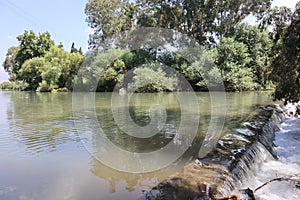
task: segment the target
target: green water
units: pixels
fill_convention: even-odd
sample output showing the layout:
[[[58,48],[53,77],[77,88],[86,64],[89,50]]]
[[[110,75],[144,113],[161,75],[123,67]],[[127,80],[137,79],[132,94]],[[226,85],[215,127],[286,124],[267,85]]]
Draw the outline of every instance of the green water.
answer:
[[[116,97],[120,100],[124,99],[129,102],[127,107],[119,103],[112,104],[110,93],[99,93],[95,94],[79,93],[79,100],[71,93],[54,94],[0,91],[0,199],[47,199],[79,199],[97,200],[102,199],[136,199],[142,195],[144,190],[148,190],[169,175],[181,170],[183,165],[196,157],[211,120],[223,119],[225,124],[221,127],[224,132],[236,128],[243,122],[258,111],[258,106],[272,103],[269,93],[259,92],[235,93],[226,93],[226,99],[217,99],[218,104],[211,102],[210,93],[196,93],[196,102],[189,102],[190,106],[182,109],[181,103],[174,94],[133,94],[129,100],[126,96]],[[181,152],[180,150],[186,143],[191,143],[187,151],[172,164],[155,171],[146,173],[129,173],[118,171],[106,165],[112,164],[123,169],[123,171],[128,171],[151,165],[158,166],[163,165],[164,161]],[[124,161],[125,154],[120,156],[111,146],[107,147],[109,142],[123,150],[140,155],[162,149],[169,144],[173,144],[173,147],[155,156],[154,160],[143,160],[142,156],[134,157],[134,162]],[[128,124],[133,122],[139,127],[144,127],[151,123],[151,114],[156,119],[160,119],[161,115],[165,114],[166,118],[162,120],[153,120],[158,126],[147,130],[131,128],[132,136],[127,134]],[[125,114],[121,121],[117,121],[111,110],[117,110],[117,114]],[[182,126],[183,138],[176,138],[177,131]],[[98,158],[99,153],[112,163],[106,163]],[[195,137],[191,138],[188,130],[197,130]],[[100,126],[104,137],[99,137],[97,131]],[[181,122],[183,115],[189,120],[183,124]],[[149,134],[150,137],[143,138],[138,135]],[[125,115],[128,110],[129,115]]]

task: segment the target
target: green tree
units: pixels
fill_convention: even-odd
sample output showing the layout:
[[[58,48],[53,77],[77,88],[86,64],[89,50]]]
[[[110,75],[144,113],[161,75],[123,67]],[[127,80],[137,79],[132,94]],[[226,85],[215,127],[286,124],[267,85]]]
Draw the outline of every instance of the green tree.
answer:
[[[291,9],[284,6],[280,7],[279,7],[275,6],[277,7],[272,8],[261,17],[259,26],[261,29],[265,29],[268,28],[272,30],[271,34],[270,34],[275,43],[280,40],[285,33],[286,29],[288,25],[291,21],[293,13],[292,13]]]
[[[71,46],[70,53],[78,53],[82,55],[83,55],[82,47],[81,46],[78,50],[75,46],[75,43],[73,42]]]
[[[80,52],[76,53],[73,53],[68,55],[69,63],[69,70],[65,75],[65,81],[60,82],[65,84],[60,84],[60,87],[65,87],[70,90],[73,90],[73,87],[77,78],[77,75],[80,67],[81,67],[84,57]]]
[[[187,0],[183,1],[173,0],[164,0],[160,1],[154,0],[139,0],[139,8],[142,12],[141,11],[141,16],[138,16],[139,21],[138,25],[143,27],[147,26],[156,27],[168,28],[173,29],[186,34],[191,37],[195,39],[201,44],[207,44],[209,39],[214,41],[213,37],[209,37],[210,34],[217,31],[217,27],[214,21],[219,21],[218,12],[219,10],[217,1],[201,1]],[[221,34],[217,34],[218,36]]]
[[[2,65],[3,66],[5,71],[8,72],[9,76],[10,76],[10,80],[13,81],[16,79],[16,74],[13,72],[17,71],[13,69],[17,68],[15,67],[16,63],[15,63],[17,52],[19,51],[19,47],[11,46],[7,51],[5,59]]]
[[[173,29],[185,34],[195,39],[201,44],[208,44],[215,43],[214,35],[220,38],[231,36],[234,32],[235,26],[248,16],[252,14],[260,17],[270,8],[271,0],[259,0],[255,1],[241,0],[229,0],[223,1],[207,0],[203,1],[187,0],[142,0],[132,1],[128,0],[116,1],[118,0],[111,1],[105,0],[101,1],[95,0],[90,0],[86,5],[85,12],[87,16],[87,21],[89,25],[94,31],[90,36],[89,44],[94,47],[104,42],[108,38],[119,35],[123,31],[135,29],[137,27],[159,27]]]
[[[81,83],[83,87],[87,90],[95,91],[112,91],[114,87],[123,77],[123,73],[124,62],[120,57],[128,52],[125,50],[115,49],[111,49],[105,52],[95,52],[93,51],[86,55],[85,59],[82,66],[80,73],[83,76],[76,82]]]
[[[33,31],[25,31],[24,34],[18,36],[19,46],[9,48],[3,65],[4,69],[10,74],[10,80],[19,85],[22,84],[21,88],[27,90],[50,91],[54,89],[63,88],[70,90],[72,90],[79,68],[83,60],[82,50],[77,50],[73,42],[72,47],[72,53],[66,52],[61,44],[55,47],[54,42],[51,38],[50,33],[46,32],[41,34],[36,35]]]
[[[27,86],[26,90],[50,91],[54,89],[65,88],[69,90],[73,89],[74,82],[80,66],[83,59],[83,56],[79,53],[70,53],[61,48],[62,47],[52,46],[48,52],[42,57],[36,57],[26,60],[22,67],[19,71],[19,79],[28,85]]]
[[[25,31],[23,34],[18,36],[17,39],[19,42],[18,50],[14,61],[14,68],[12,69],[12,73],[16,74],[17,79],[19,79],[18,74],[22,66],[25,61],[35,57],[41,57],[45,55],[46,53],[50,48],[50,47],[54,46],[54,42],[51,38],[51,36],[49,32],[42,33],[37,35],[32,31]]]
[[[49,65],[49,63],[46,63],[45,59],[42,57],[37,57],[30,59],[25,61],[25,62],[19,72],[19,75],[22,80],[28,84],[27,90],[36,90],[42,80],[42,74],[45,69],[50,68],[46,65]]]
[[[82,47],[80,47],[78,51],[78,54],[79,52],[82,56],[83,54]]]
[[[247,46],[247,51],[249,55],[250,61],[247,65],[247,67],[252,69],[252,70],[255,75],[255,80],[257,84],[264,88],[268,80],[270,80],[271,69],[272,53],[273,41],[268,37],[269,33],[267,30],[261,31],[258,27],[245,24],[240,24],[235,30],[233,37],[236,42],[241,42]]]
[[[66,51],[59,47],[53,46],[49,50],[44,57],[46,63],[48,63],[43,70],[42,75],[42,81],[39,86],[38,90],[43,91],[50,91],[54,89],[61,88],[66,88],[72,90],[75,79],[82,61],[84,57],[79,53],[70,53]]]
[[[299,33],[300,27],[300,3],[299,1],[292,16],[291,22],[289,26],[284,30],[284,34],[281,40],[279,54],[277,54],[272,64],[273,66],[274,79],[278,84],[275,91],[275,99],[282,100],[280,99],[285,99],[285,102],[290,101],[300,101],[300,31]]]
[[[221,72],[225,87],[227,91],[236,91],[251,90],[255,88],[256,86],[254,79],[254,74],[251,68],[247,67],[251,60],[250,59],[247,46],[243,43],[235,41],[233,38],[222,38],[222,39],[216,48],[212,49],[210,52],[215,61],[215,63]]]
[[[128,85],[128,90],[132,92],[155,92],[172,91],[176,88],[174,88],[174,83],[177,83],[176,78],[172,77],[168,77],[169,75],[165,73],[163,69],[159,67],[159,63],[152,63],[150,64],[146,64],[145,66],[141,67],[135,68],[133,72],[132,83],[131,81]]]
[[[92,48],[98,46],[99,42],[103,42],[107,38],[119,34],[123,31],[132,29],[134,26],[134,12],[135,7],[133,3],[132,3],[127,0],[100,0],[102,1],[96,0],[91,0],[86,4],[85,11],[87,16],[86,20],[89,26],[93,29],[94,33],[90,35],[89,43]]]
[[[73,42],[71,46],[70,54],[71,53],[78,53],[79,52],[77,48],[75,47],[75,43]]]

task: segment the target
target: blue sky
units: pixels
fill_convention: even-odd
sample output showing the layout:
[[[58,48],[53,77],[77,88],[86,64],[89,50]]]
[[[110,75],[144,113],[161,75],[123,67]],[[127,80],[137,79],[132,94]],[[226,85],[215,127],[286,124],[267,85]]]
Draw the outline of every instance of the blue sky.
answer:
[[[84,8],[87,0],[0,0],[0,25],[1,29],[0,34],[0,82],[7,79],[7,75],[4,71],[2,65],[5,58],[6,51],[10,47],[18,44],[16,38],[17,36],[21,34],[26,30],[32,30],[37,33],[48,31],[51,35],[56,44],[62,43],[67,51],[70,49],[72,42],[75,42],[76,47],[81,47],[85,50],[87,50],[87,43],[89,32],[88,24],[85,21],[86,16],[84,13]]]
[[[85,21],[86,16],[84,13],[84,9],[85,5],[88,0],[0,0],[0,25],[1,29],[0,34],[0,82],[9,78],[3,69],[2,64],[5,58],[6,51],[9,47],[17,45],[16,37],[21,34],[26,30],[32,30],[37,33],[48,31],[52,36],[52,38],[58,45],[61,41],[67,51],[70,49],[72,42],[75,42],[76,47],[82,47],[85,52],[87,49],[87,42],[90,29]],[[298,0],[275,0],[273,4],[279,6],[284,5],[292,8]]]

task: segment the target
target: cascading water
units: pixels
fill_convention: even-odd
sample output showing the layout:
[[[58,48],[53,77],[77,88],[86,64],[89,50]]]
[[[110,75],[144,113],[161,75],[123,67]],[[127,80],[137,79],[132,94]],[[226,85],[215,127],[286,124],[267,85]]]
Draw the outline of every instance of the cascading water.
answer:
[[[296,199],[300,199],[300,118],[292,118],[284,121],[281,125],[281,129],[275,133],[275,138],[274,143],[276,146],[275,148],[277,152],[278,159],[274,159],[267,151],[262,154],[265,157],[261,157],[261,162],[251,169],[250,173],[247,178],[242,181],[241,187],[249,187],[254,189],[257,188],[255,192],[256,199],[273,200],[289,199],[292,200]],[[258,187],[263,185],[264,186],[260,188]],[[262,184],[267,183],[266,185]]]
[[[256,199],[270,200],[291,199],[289,200],[300,199],[300,118],[290,118],[286,119],[290,114],[294,116],[295,112],[289,113],[289,111],[285,112],[280,107],[276,107],[270,116],[265,114],[259,118],[266,122],[257,121],[243,124],[249,129],[238,129],[239,132],[250,135],[256,135],[256,139],[246,151],[234,162],[230,166],[235,186],[240,189],[245,188],[250,188]],[[252,199],[248,197],[239,197],[242,199]],[[268,109],[264,108],[264,110],[270,110],[268,107]]]
[[[219,140],[213,151],[206,157],[189,164],[185,167],[182,173],[175,174],[161,183],[151,191],[147,193],[144,199],[180,199],[184,198],[201,199],[263,199],[269,200],[280,199],[300,199],[300,118],[285,120],[285,113],[279,108],[267,107],[262,109],[259,115],[250,122],[246,122],[240,127],[235,129],[236,132],[225,132]],[[278,125],[283,122],[281,126]]]

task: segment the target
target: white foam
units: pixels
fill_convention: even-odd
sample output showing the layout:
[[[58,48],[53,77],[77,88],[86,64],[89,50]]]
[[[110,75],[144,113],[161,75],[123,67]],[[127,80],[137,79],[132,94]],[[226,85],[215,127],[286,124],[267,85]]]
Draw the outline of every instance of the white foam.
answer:
[[[278,155],[278,160],[275,160],[270,157],[266,160],[260,166],[256,166],[253,170],[253,174],[249,175],[248,180],[243,183],[242,187],[248,187],[253,190],[257,188],[263,184],[273,179],[283,177],[299,176],[297,178],[299,181],[300,177],[300,118],[294,118],[292,119],[288,119],[283,123],[281,125],[281,130],[276,133],[274,142],[277,147],[276,148]],[[300,199],[300,186],[297,187],[295,181],[275,181],[266,185],[254,193],[256,198],[256,199],[267,200],[280,200],[284,199],[291,200]]]

